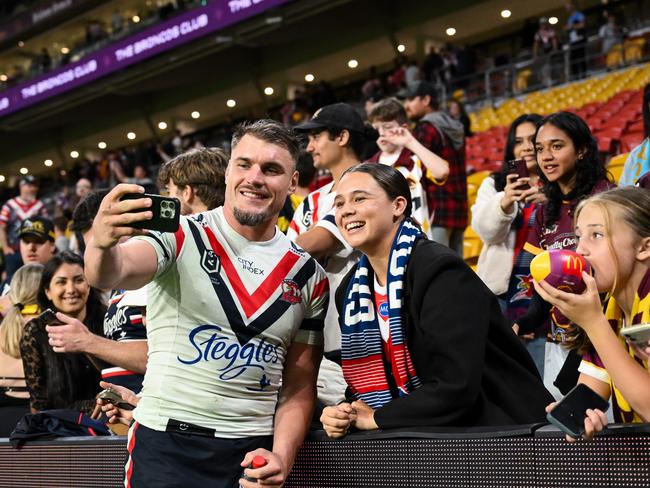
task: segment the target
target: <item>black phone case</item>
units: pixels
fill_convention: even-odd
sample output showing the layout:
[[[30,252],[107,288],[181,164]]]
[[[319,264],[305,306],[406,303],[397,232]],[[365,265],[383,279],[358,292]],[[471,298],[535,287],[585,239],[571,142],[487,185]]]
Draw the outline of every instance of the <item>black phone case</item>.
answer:
[[[570,436],[578,439],[584,432],[584,425],[585,413],[587,409],[598,409],[604,412],[609,407],[609,403],[601,397],[589,387],[583,384],[577,384],[547,415],[547,420],[554,425]]]
[[[151,194],[129,193],[122,196],[121,200],[148,198],[152,198],[152,206],[149,208],[142,208],[131,211],[135,213],[149,210],[153,212],[153,218],[151,219],[131,223],[130,226],[135,228],[142,229],[154,230],[162,232],[177,232],[180,220],[180,201],[176,198]]]

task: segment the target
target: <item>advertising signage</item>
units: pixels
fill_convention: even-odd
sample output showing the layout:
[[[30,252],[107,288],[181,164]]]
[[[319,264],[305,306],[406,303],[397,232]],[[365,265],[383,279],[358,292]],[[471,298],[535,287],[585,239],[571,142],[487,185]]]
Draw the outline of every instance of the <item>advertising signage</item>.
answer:
[[[251,17],[275,6],[288,2],[290,0],[217,0],[204,7],[187,12],[99,50],[74,63],[66,65],[0,93],[0,117],[4,116],[66,92],[134,64]]]

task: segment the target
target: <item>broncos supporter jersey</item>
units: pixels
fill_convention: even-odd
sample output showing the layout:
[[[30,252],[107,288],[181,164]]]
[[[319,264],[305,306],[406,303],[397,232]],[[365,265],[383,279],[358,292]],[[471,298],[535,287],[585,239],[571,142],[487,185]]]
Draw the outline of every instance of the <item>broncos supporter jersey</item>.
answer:
[[[301,234],[315,227],[322,227],[331,233],[340,243],[342,247],[340,251],[327,257],[321,261],[329,279],[330,289],[335,290],[349,270],[358,261],[360,254],[349,246],[343,237],[336,224],[335,217],[334,201],[336,194],[332,189],[334,183],[330,182],[319,189],[309,194],[297,208],[286,235],[293,241]],[[338,314],[334,301],[331,300],[328,308],[325,325],[325,352],[341,350],[341,336],[338,321]]]
[[[158,255],[158,270],[148,287],[147,307],[149,354],[141,400],[134,414],[137,421],[154,430],[164,430],[169,419],[215,429],[217,437],[237,438],[272,434],[273,420],[287,351],[293,342],[320,346],[323,341],[323,319],[328,300],[328,283],[323,270],[309,255],[292,243],[279,230],[270,241],[252,242],[235,232],[225,220],[222,207],[193,217],[182,217],[179,229],[175,234],[151,232],[138,238],[150,243]]]
[[[580,372],[603,382],[609,385],[612,392],[611,402],[615,421],[620,423],[645,422],[632,408],[613,382],[596,350],[592,347],[583,356],[579,368]],[[632,320],[630,326],[645,323],[650,323],[650,271],[647,271],[644,276],[634,297],[631,314]],[[623,311],[612,296],[607,303],[605,310],[605,315],[613,329],[618,333],[623,326],[624,318]],[[633,348],[626,342],[625,338],[619,335],[621,346],[626,349],[631,357],[647,370],[649,369],[648,364],[635,356]]]

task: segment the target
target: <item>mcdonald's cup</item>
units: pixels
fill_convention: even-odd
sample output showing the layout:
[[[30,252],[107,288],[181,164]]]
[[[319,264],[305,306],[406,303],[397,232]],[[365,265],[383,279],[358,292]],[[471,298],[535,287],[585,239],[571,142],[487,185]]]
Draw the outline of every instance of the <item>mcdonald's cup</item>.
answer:
[[[589,263],[580,255],[573,251],[560,249],[544,251],[537,255],[532,261],[530,265],[531,276],[537,281],[544,280],[552,286],[561,290],[572,293],[582,293],[586,287],[581,275],[582,271],[584,271],[591,274],[591,268]]]

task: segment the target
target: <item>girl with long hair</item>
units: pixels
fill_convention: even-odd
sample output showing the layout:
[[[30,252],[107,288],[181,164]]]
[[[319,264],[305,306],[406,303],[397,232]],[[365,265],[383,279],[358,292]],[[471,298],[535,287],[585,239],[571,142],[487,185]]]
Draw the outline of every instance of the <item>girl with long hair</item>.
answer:
[[[18,269],[12,278],[10,290],[8,296],[11,306],[7,311],[0,325],[0,437],[8,437],[19,419],[25,414],[29,412],[29,394],[25,381],[23,367],[19,345],[23,332],[24,324],[29,320],[37,316],[40,311],[36,297],[43,268],[41,264],[27,264]]]
[[[586,123],[578,116],[569,112],[557,112],[546,117],[540,122],[535,137],[536,157],[547,201],[537,210],[534,222],[523,249],[535,255],[549,249],[564,249],[575,250],[577,240],[573,231],[573,219],[575,210],[580,201],[592,195],[615,186],[608,178],[604,163],[600,160],[596,141]],[[576,383],[579,358],[576,354],[568,358],[568,344],[575,326],[535,293],[526,314],[518,318],[514,328],[521,333],[532,332],[550,318],[550,330],[545,350],[544,375],[545,386],[558,399]]]
[[[583,294],[570,294],[554,288],[544,281],[534,284],[541,297],[559,309],[561,313],[578,326],[572,337],[572,345],[582,356],[579,381],[586,384],[606,399],[611,398],[614,421],[619,422],[650,422],[650,380],[647,351],[626,342],[620,334],[621,328],[643,323],[650,323],[650,191],[642,188],[623,187],[596,195],[582,202],[576,211],[575,233],[579,240],[577,251],[591,264],[593,275],[582,273],[587,288]],[[606,424],[606,419],[602,412],[590,412],[585,424],[587,438]],[[601,294],[608,294],[604,311],[600,298]]]
[[[95,404],[94,396],[99,390],[100,373],[91,360],[82,354],[72,353],[56,353],[50,345],[45,325],[37,318],[27,323],[19,345],[24,367],[26,383],[30,393],[30,405],[33,412],[48,409],[73,409],[91,413]],[[103,320],[106,308],[95,289],[91,288],[84,274],[84,263],[82,257],[67,251],[56,255],[45,265],[38,290],[37,299],[42,310],[48,309],[78,319],[86,325],[91,333],[103,335]]]
[[[427,239],[410,218],[412,206],[408,183],[400,172],[390,166],[365,163],[347,169],[340,180],[335,201],[337,225],[348,244],[364,254],[343,280],[335,293],[342,336],[342,366],[345,379],[352,394],[350,401],[323,410],[321,420],[329,437],[342,437],[351,428],[366,430],[412,426],[492,426],[535,422],[544,420],[544,406],[552,399],[541,382],[534,364],[501,313],[496,298],[456,253],[446,247]]]

